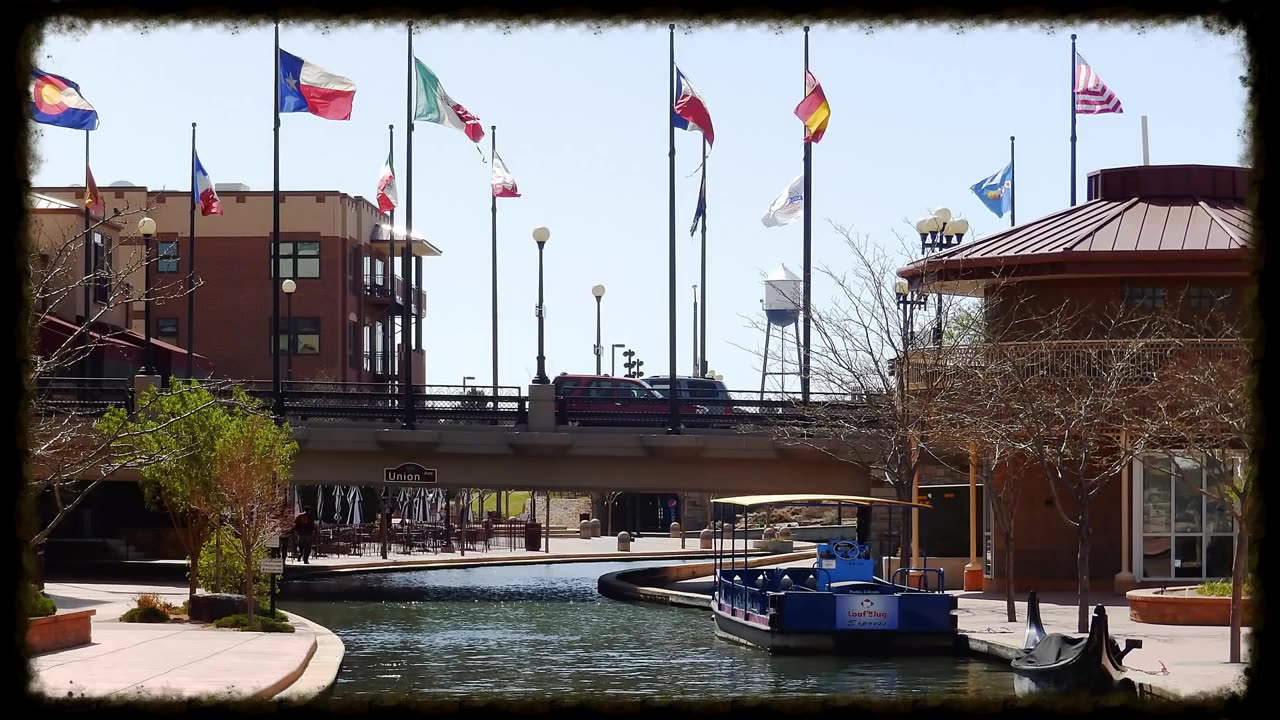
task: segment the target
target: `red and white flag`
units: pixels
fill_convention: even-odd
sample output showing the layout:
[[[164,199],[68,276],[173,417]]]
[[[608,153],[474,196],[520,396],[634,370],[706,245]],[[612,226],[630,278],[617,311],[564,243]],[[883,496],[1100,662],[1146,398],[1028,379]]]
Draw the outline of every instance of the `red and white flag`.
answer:
[[[203,167],[197,155],[195,159],[193,188],[194,192],[193,203],[200,208],[201,216],[223,215],[223,210],[213,182]]]
[[[398,203],[397,191],[393,166],[392,156],[390,153],[384,165],[378,184],[376,196],[380,213],[388,213],[394,210]]]
[[[495,152],[493,157],[492,168],[492,189],[494,197],[520,197],[515,180],[497,153]]]
[[[1075,113],[1082,114],[1124,113],[1121,104],[1116,96],[1099,77],[1081,55],[1076,52],[1076,71],[1074,93]]]

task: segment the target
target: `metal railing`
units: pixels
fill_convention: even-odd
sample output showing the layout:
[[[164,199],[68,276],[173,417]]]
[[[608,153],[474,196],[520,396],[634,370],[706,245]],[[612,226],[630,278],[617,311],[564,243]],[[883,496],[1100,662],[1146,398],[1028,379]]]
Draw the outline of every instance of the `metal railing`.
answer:
[[[100,415],[115,407],[122,407],[132,412],[134,404],[134,396],[131,379],[125,378],[40,377],[36,380],[34,403],[37,412],[95,415]]]
[[[372,298],[383,299],[399,303],[403,301],[406,280],[400,274],[390,278],[384,275],[375,273],[364,273],[363,288],[365,295]],[[425,307],[425,291],[419,289],[411,294],[412,308]]]
[[[681,426],[688,428],[745,430],[785,425],[801,425],[817,427],[834,422],[842,424],[868,422],[872,419],[871,400],[865,397],[842,394],[811,393],[808,404],[804,402],[799,393],[776,393],[762,397],[758,392],[731,392],[728,396],[687,398],[679,397],[677,402]],[[663,398],[557,396],[557,424],[576,426],[601,426],[646,427],[666,426],[670,420],[670,400]]]

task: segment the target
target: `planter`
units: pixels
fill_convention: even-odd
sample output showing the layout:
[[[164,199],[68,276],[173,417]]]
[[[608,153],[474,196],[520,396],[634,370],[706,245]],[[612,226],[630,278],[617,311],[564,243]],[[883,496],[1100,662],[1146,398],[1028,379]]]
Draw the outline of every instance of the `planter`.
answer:
[[[91,617],[96,614],[96,609],[61,612],[51,616],[29,619],[26,638],[29,655],[42,654],[89,644],[91,640]]]
[[[1126,595],[1130,610],[1130,619],[1135,622],[1149,624],[1212,626],[1228,626],[1230,622],[1230,597],[1200,595],[1195,586],[1163,589],[1142,589],[1129,591]],[[1253,627],[1253,604],[1251,598],[1246,597],[1242,599],[1243,613],[1242,626]]]

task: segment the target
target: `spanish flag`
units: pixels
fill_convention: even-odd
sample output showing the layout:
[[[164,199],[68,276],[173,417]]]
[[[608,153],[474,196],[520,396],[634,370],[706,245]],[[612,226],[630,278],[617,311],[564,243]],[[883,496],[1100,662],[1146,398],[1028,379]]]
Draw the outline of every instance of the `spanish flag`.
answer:
[[[825,132],[831,113],[830,107],[820,85],[812,73],[806,71],[806,89],[805,96],[793,112],[802,120],[806,128],[805,142],[819,142]]]
[[[92,175],[90,168],[86,164],[86,186],[85,207],[89,209],[90,213],[100,217],[104,217],[104,203],[95,181]]]

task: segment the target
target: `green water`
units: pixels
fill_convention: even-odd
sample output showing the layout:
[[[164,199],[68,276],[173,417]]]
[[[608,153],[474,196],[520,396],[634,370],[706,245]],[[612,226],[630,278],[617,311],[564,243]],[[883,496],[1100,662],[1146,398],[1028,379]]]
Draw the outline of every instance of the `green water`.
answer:
[[[292,592],[302,589],[309,599],[283,601],[280,606],[328,627],[343,639],[347,652],[332,695],[337,698],[398,692],[434,697],[509,695],[549,697],[570,694],[679,697],[705,699],[747,695],[804,696],[862,693],[890,697],[938,693],[955,696],[1012,696],[1012,675],[1001,666],[980,660],[953,658],[858,659],[829,657],[777,657],[715,639],[709,612],[634,604],[605,599],[597,594],[596,579],[604,573],[658,563],[584,563],[573,564],[392,573],[293,583]]]

